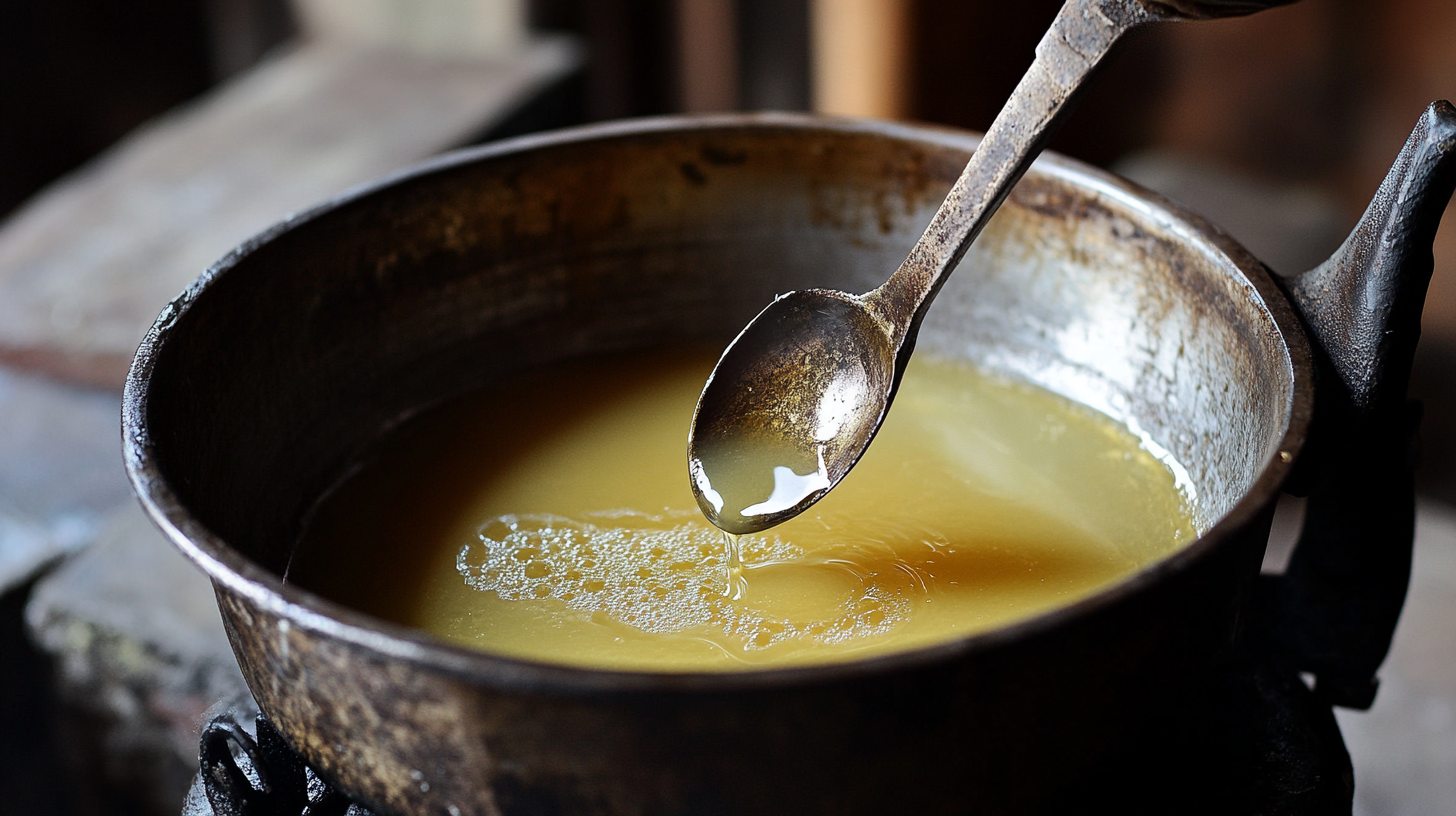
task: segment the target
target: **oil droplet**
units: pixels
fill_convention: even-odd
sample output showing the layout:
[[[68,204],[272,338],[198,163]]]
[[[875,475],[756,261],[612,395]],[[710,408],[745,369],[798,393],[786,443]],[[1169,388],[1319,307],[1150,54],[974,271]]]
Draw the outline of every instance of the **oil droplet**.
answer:
[[[742,558],[742,537],[725,531],[724,535],[726,554],[726,585],[724,594],[729,600],[738,601],[743,599],[746,594],[747,584],[744,574]]]

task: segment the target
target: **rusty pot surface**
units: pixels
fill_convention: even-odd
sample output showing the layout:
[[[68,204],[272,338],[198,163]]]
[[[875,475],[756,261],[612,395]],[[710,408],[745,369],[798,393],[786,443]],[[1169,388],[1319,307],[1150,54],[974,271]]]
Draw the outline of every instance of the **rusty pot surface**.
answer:
[[[1125,420],[1185,465],[1202,535],[1184,550],[1096,596],[1015,626],[921,650],[843,665],[730,674],[660,674],[598,671],[536,664],[459,649],[324,600],[280,579],[307,512],[373,442],[408,415],[509,373],[583,355],[688,341],[725,342],[777,292],[813,287],[866,291],[901,260],[977,143],[970,133],[780,114],[625,122],[515,140],[450,155],[287,220],[225,257],[165,311],[139,351],[124,399],[128,470],[153,519],[213,580],[230,639],[258,704],[310,763],[371,806],[404,813],[507,814],[1032,812],[1115,750],[1128,722],[1229,652],[1255,583],[1275,498],[1294,469],[1311,426],[1315,360],[1296,314],[1267,270],[1220,230],[1127,182],[1054,155],[1038,162],[970,252],[925,321],[919,345],[1046,388]]]

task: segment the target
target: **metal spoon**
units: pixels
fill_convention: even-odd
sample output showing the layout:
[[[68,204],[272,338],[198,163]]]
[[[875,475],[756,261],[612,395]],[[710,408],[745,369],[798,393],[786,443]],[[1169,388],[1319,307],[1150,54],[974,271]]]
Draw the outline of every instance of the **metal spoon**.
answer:
[[[912,351],[920,323],[942,284],[1070,109],[1070,103],[1114,45],[1128,31],[1150,22],[1240,16],[1294,0],[1068,0],[1036,49],[1036,57],[906,260],[883,286],[860,296],[832,290],[801,290],[778,297],[745,328],[723,354],[699,399],[688,443],[690,482],[700,508],[711,522],[732,535],[761,531],[794,517],[828,493],[860,458],[881,426]]]

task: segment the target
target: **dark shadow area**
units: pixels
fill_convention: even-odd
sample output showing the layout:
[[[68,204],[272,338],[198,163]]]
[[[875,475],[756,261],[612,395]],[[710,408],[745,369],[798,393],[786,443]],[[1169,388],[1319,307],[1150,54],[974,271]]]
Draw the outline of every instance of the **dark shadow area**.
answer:
[[[7,212],[45,184],[91,157],[138,125],[207,89],[213,80],[206,19],[201,0],[133,0],[121,4],[107,0],[53,0],[49,2],[0,2],[0,107],[5,122],[0,128],[0,216]]]
[[[580,36],[587,50],[589,63],[584,81],[586,118],[596,120],[667,113],[675,110],[678,91],[674,66],[675,58],[673,0],[535,0],[529,3],[531,24],[535,29],[566,31]]]
[[[0,2],[0,195],[0,219],[49,182],[84,163],[141,124],[202,93],[218,81],[248,67],[295,31],[286,0],[48,0],[47,2]]]
[[[56,726],[56,703],[52,680],[54,672],[50,659],[31,643],[25,631],[24,612],[35,580],[0,596],[0,811],[10,816],[47,816],[72,812],[73,802],[62,769]]]
[[[1234,816],[1238,814],[1278,814],[1282,816],[1349,816],[1354,785],[1350,760],[1332,711],[1295,677],[1254,650],[1241,650],[1218,670],[1180,689],[1170,689],[1164,707],[1136,727],[1131,746],[1091,777],[1076,783],[1060,796],[1047,814],[1118,813],[1130,816],[1177,813],[1187,816]]]
[[[1033,60],[1037,43],[1062,5],[1062,0],[1025,0],[1015,3],[969,3],[956,0],[917,0],[911,3],[910,112],[911,118],[985,131]],[[1153,141],[1160,93],[1169,70],[1164,40],[1140,30],[1122,44],[1049,148],[1102,166]]]
[[[1412,399],[1419,400],[1423,407],[1420,431],[1421,448],[1420,463],[1415,473],[1417,492],[1456,507],[1456,372],[1456,345],[1441,342],[1438,338],[1423,338],[1417,350],[1411,377],[1410,394]]]

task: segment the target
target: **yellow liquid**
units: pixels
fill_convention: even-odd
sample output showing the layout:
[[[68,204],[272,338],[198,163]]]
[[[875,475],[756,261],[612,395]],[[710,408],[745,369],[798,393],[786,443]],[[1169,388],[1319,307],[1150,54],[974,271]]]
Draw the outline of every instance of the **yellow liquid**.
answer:
[[[534,373],[428,414],[403,428],[316,511],[290,568],[289,580],[353,607],[482,651],[551,663],[648,671],[726,671],[832,662],[916,648],[1003,626],[1081,599],[1165,556],[1196,535],[1186,499],[1168,468],[1111,419],[1044,391],[984,375],[963,365],[918,356],[908,370],[889,418],[863,460],[829,496],[786,524],[740,539],[742,565],[734,588],[727,540],[697,510],[687,482],[684,442],[694,403],[714,360],[711,354],[677,352],[598,359]]]

